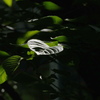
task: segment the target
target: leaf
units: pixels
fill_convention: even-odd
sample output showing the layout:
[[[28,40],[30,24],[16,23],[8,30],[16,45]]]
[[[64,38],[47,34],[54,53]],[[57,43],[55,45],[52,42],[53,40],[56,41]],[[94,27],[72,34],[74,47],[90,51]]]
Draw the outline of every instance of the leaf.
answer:
[[[92,25],[88,25],[97,32],[100,32],[100,28],[96,26]]]
[[[15,70],[17,69],[20,64],[20,62],[22,59],[22,57],[17,55],[13,55],[15,56],[12,56],[5,60],[2,64],[2,66],[5,70],[8,75],[12,75]]]
[[[50,42],[46,43],[47,45],[51,47],[56,46],[58,45],[58,41],[52,41],[54,42]]]
[[[39,29],[41,29],[46,28],[50,26],[57,25],[61,24],[63,21],[60,17],[56,16],[48,16],[44,17],[38,20],[34,21],[35,27]]]
[[[63,20],[59,17],[57,16],[47,16],[51,18],[52,18],[52,19],[55,25],[56,24],[61,24]]]
[[[7,76],[6,72],[0,64],[0,84],[4,83],[7,79]]]
[[[28,45],[26,44],[19,44],[20,47],[24,48],[28,48]]]
[[[10,8],[12,6],[13,0],[3,0],[7,6],[8,5]]]
[[[35,52],[31,51],[27,51],[27,55],[31,57],[27,58],[27,60],[33,60],[33,59],[35,56],[36,55]]]
[[[0,57],[3,57],[10,56],[7,52],[3,51],[0,50]]]
[[[57,10],[61,9],[61,7],[54,3],[50,1],[44,1],[43,4],[44,8],[48,10]]]
[[[44,42],[40,40],[36,39],[32,39],[27,42],[27,43],[30,49],[36,53],[38,55],[49,55],[58,53],[62,51],[63,51],[63,46],[59,44],[55,46],[52,46],[52,47],[48,45]],[[53,43],[53,45],[54,45],[54,44]]]
[[[65,36],[58,36],[54,38],[51,39],[56,40],[59,42],[68,42],[68,38]]]
[[[34,55],[34,52],[32,51],[27,51],[27,55]]]
[[[26,39],[27,40],[36,34],[37,34],[41,31],[35,30],[34,31],[30,31],[26,32],[23,36],[17,39],[17,44],[21,44],[25,43]]]

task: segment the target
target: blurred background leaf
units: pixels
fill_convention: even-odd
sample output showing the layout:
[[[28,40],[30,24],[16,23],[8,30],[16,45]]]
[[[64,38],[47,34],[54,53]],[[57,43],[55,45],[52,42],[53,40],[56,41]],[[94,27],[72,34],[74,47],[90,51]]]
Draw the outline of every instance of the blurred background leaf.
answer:
[[[12,6],[13,0],[3,0],[5,3],[6,4],[10,7]]]
[[[7,75],[5,70],[3,68],[1,64],[0,66],[0,84],[4,83],[7,79]]]
[[[61,7],[54,3],[50,1],[44,1],[43,4],[44,8],[48,10],[57,10],[61,9]]]

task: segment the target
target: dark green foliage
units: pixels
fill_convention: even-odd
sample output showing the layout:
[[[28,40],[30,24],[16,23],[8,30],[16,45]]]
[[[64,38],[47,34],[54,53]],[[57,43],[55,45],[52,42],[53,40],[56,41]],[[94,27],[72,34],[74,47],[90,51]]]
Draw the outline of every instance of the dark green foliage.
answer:
[[[100,96],[99,92],[100,88],[100,70],[99,65],[100,59],[100,15],[99,11],[100,7],[100,0],[67,0],[67,2],[62,0],[52,0],[48,1],[40,0],[0,0],[0,85],[0,100],[4,98],[6,100],[21,100],[54,100],[57,98],[61,100],[99,100]],[[48,45],[52,47],[59,44],[63,45],[64,49],[62,52],[56,54],[48,55],[36,55],[36,52],[31,51],[26,42],[31,39],[39,39],[44,42]]]

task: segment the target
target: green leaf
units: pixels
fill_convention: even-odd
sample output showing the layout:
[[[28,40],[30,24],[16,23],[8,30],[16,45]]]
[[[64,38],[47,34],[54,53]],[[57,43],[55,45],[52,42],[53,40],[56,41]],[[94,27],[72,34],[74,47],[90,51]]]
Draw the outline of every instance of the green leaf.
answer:
[[[41,31],[35,30],[34,31],[30,31],[26,32],[23,36],[17,39],[17,44],[21,44],[25,43],[28,39],[35,35],[39,33]]]
[[[48,16],[48,19],[50,17],[50,19],[51,17],[55,25],[56,24],[61,24],[63,20],[59,17],[58,16]]]
[[[0,84],[4,83],[7,79],[7,75],[5,71],[1,65],[0,66]]]
[[[59,42],[68,42],[68,38],[65,36],[58,36],[54,38],[53,39],[53,40],[57,40]]]
[[[13,0],[3,0],[7,6],[8,5],[10,8],[12,6]]]
[[[48,10],[57,10],[61,9],[61,7],[54,3],[50,1],[44,1],[43,4],[44,8]]]
[[[31,51],[27,51],[27,55],[35,55],[35,52]]]
[[[27,60],[33,60],[33,59],[35,56],[36,55],[35,52],[31,51],[27,51],[27,55],[31,57],[27,58]]]
[[[29,48],[27,44],[18,45],[21,47],[24,48]]]
[[[0,57],[3,57],[10,56],[7,52],[3,51],[0,50]]]
[[[58,45],[58,41],[55,41],[46,43],[48,46],[52,47],[53,46],[57,46]]]
[[[57,25],[61,24],[63,21],[60,17],[56,16],[45,16],[47,17],[42,17],[41,19],[34,21],[35,27],[39,29],[42,29],[50,26]]]
[[[17,69],[20,64],[20,62],[22,59],[22,57],[17,55],[13,55],[15,56],[12,56],[6,59],[2,64],[2,66],[5,70],[8,75],[12,75],[15,70]]]

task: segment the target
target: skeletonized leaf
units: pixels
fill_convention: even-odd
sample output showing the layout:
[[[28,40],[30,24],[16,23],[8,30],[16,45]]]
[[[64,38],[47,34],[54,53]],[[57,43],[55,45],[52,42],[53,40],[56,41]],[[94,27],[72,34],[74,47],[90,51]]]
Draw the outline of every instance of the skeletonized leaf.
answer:
[[[51,46],[51,47],[42,41],[37,39],[32,39],[27,42],[27,43],[30,49],[36,53],[38,55],[49,55],[58,53],[62,51],[63,51],[63,46],[60,44],[59,44],[55,46]]]

